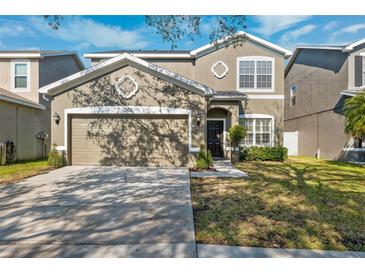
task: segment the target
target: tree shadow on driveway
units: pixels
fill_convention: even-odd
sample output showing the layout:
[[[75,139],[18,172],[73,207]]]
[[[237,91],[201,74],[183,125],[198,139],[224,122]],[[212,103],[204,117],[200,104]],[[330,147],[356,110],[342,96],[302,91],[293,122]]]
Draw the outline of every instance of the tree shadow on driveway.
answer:
[[[136,244],[178,244],[195,243],[194,230],[189,185],[189,175],[187,169],[141,168],[115,167],[66,167],[47,174],[31,178],[27,180],[1,187],[0,233],[0,256],[14,257],[23,256],[22,245],[33,246],[25,256],[48,256],[44,249],[44,245],[52,245],[53,250],[50,256],[58,257],[77,256],[87,256],[88,248],[79,249],[76,253],[74,247],[71,255],[64,248],[68,245],[96,245],[105,249],[107,245]],[[15,242],[20,248],[9,248]],[[8,252],[1,251],[8,248]],[[86,253],[80,251],[84,249]],[[145,254],[150,252],[146,250]]]

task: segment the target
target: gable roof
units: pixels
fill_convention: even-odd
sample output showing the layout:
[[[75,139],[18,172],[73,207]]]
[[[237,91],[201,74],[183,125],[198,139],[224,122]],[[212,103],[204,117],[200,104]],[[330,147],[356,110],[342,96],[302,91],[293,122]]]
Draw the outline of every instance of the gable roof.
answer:
[[[365,43],[365,38],[360,40],[359,40],[353,43],[347,45],[343,50],[345,52],[349,52],[351,51],[356,47],[360,45]]]
[[[34,102],[30,100],[2,88],[0,88],[0,100],[12,103],[29,107],[38,109],[45,110],[45,106]]]
[[[165,80],[202,95],[212,95],[214,91],[210,88],[197,82],[180,75],[161,67],[141,59],[128,53],[123,53],[118,56],[76,73],[38,89],[39,93],[47,93],[52,94],[64,91],[80,84],[81,83],[89,81],[101,75],[112,71],[125,65],[131,65],[137,68],[150,73]]]
[[[84,54],[84,58],[111,58],[123,53],[128,53],[132,54],[137,57],[144,58],[150,58],[173,59],[194,59],[202,55],[208,54],[221,48],[227,45],[227,42],[230,40],[231,36],[227,36],[215,42],[207,44],[201,47],[191,51],[181,50],[174,51],[168,50],[121,50],[111,51],[97,52]],[[292,52],[275,44],[243,31],[239,31],[234,35],[242,35],[248,40],[258,44],[278,53],[282,55],[286,58],[290,57],[292,54]]]
[[[83,63],[76,52],[75,51],[53,50],[7,50],[3,51],[0,51],[0,59],[18,58],[37,59],[43,59],[48,57],[61,56],[65,56],[70,55],[74,58],[76,63],[78,64],[81,69],[85,69],[85,67]]]
[[[322,45],[318,44],[320,45],[299,45],[295,47],[293,54],[289,60],[285,68],[284,75],[286,76],[294,62],[298,55],[300,51],[304,49],[317,50],[332,50],[345,52],[346,45]]]
[[[248,40],[258,44],[278,53],[282,55],[286,58],[290,57],[292,54],[292,52],[268,41],[248,33],[243,31],[239,31],[234,35],[242,35]],[[198,56],[209,53],[218,49],[226,45],[226,43],[230,38],[231,37],[227,36],[213,43],[210,43],[203,46],[197,49],[190,51],[190,54],[197,57]]]
[[[300,50],[304,49],[319,50],[337,50],[346,53],[353,51],[355,47],[356,47],[365,43],[365,38],[346,45],[298,45],[295,49],[293,54],[285,68],[285,75],[288,73]]]

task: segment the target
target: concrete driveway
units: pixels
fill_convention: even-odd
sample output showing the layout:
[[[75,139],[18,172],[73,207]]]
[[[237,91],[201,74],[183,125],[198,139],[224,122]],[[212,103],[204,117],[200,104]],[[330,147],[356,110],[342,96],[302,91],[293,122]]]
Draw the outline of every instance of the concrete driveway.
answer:
[[[0,257],[196,257],[196,249],[188,170],[181,168],[143,168],[121,167],[65,167],[46,174],[30,178],[20,182],[0,185]]]

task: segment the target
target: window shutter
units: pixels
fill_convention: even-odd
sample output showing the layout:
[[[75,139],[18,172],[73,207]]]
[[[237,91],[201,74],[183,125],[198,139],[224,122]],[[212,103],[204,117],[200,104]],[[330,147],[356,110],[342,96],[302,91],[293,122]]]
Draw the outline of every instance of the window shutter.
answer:
[[[362,81],[363,67],[363,56],[355,56],[355,87],[359,87],[363,85]]]

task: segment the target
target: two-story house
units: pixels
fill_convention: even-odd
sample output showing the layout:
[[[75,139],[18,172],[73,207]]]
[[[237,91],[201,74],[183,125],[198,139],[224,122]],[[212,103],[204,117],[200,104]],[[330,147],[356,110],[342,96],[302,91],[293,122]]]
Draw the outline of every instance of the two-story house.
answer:
[[[316,45],[298,46],[285,69],[285,132],[297,132],[297,138],[290,140],[296,144],[287,144],[297,148],[296,154],[304,156],[315,156],[319,158],[336,159],[357,162],[365,162],[365,148],[354,147],[354,140],[344,132],[345,125],[342,111],[345,100],[355,95],[365,87],[365,68],[364,64],[365,48],[365,39],[346,45]]]
[[[18,50],[16,51],[0,51],[0,143],[9,141],[15,144],[16,159],[19,160],[39,158],[46,155],[50,147],[51,133],[51,116],[49,99],[42,94],[37,93],[39,88],[74,73],[84,69],[84,65],[80,60],[75,52],[59,51],[46,51],[30,50],[22,51]],[[44,139],[48,134],[48,139]],[[46,134],[39,134],[41,132]]]
[[[91,53],[84,55],[93,62],[90,68],[38,89],[52,98],[52,115],[60,117],[60,121],[52,121],[52,142],[67,154],[68,163],[74,165],[133,165],[190,166],[201,145],[205,143],[215,158],[228,158],[231,150],[227,132],[231,126],[239,124],[245,125],[249,131],[243,143],[248,146],[274,146],[282,144],[284,96],[284,60],[291,56],[291,52],[274,44],[252,35],[240,33],[247,36],[244,45],[235,47],[226,39],[189,51],[142,50],[134,51],[121,50]]]

